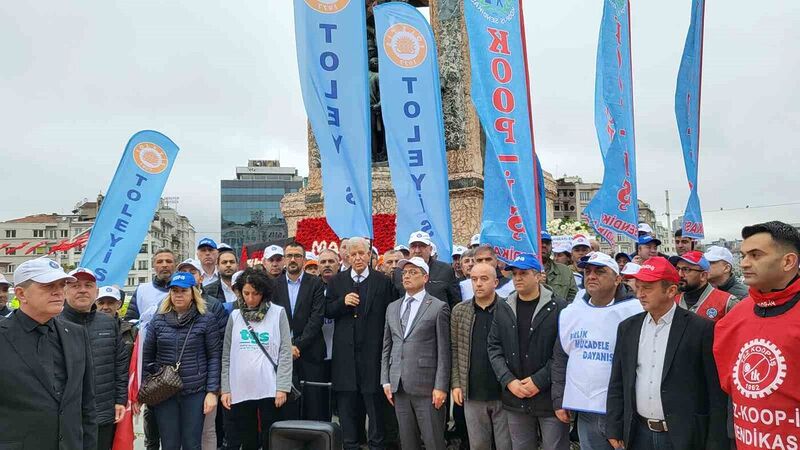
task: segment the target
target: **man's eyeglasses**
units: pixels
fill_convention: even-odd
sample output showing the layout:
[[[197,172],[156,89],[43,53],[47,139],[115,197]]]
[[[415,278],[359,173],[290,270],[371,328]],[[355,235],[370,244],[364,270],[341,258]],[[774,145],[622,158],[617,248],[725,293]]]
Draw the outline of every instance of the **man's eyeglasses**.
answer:
[[[696,269],[689,267],[677,267],[676,269],[679,273],[698,272],[705,272],[704,270],[700,269]]]
[[[300,259],[304,258],[305,255],[299,254],[287,254],[286,253],[285,258],[290,259]]]

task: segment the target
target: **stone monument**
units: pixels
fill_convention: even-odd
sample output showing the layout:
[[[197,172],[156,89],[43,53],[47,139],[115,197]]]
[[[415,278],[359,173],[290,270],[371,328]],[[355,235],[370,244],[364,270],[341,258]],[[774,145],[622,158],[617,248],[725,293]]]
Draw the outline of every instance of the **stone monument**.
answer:
[[[415,6],[429,6],[431,22],[437,44],[447,157],[453,236],[453,243],[467,244],[472,235],[479,232],[483,205],[483,135],[480,124],[470,98],[470,74],[469,51],[463,11],[463,0],[418,0],[409,2]],[[289,236],[295,236],[298,221],[306,218],[323,216],[321,165],[319,152],[310,125],[308,131],[309,173],[307,186],[298,192],[285,195],[281,203],[281,208],[287,223]],[[373,187],[373,214],[395,214],[396,204],[388,163],[382,161],[373,163],[372,183]],[[547,212],[552,215],[552,206],[557,194],[555,183],[550,174],[545,173],[545,183],[548,201]]]

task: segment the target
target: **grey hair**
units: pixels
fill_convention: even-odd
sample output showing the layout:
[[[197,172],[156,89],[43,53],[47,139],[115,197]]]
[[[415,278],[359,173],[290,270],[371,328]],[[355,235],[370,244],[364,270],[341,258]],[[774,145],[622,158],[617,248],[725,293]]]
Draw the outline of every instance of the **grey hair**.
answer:
[[[474,258],[475,254],[475,249],[471,248],[468,248],[461,256],[461,258]]]
[[[368,253],[372,250],[368,240],[361,237],[352,237],[348,239],[348,252],[355,246],[362,246],[364,250]]]
[[[496,254],[494,248],[491,246],[487,244],[482,244],[472,250],[474,251],[473,256],[473,257],[479,253],[482,252],[486,251],[491,252],[491,253],[496,259]]]
[[[339,256],[338,252],[332,249],[327,248],[319,252],[318,258],[319,257],[320,259],[324,253],[330,253],[334,255],[336,260],[338,261],[339,260]]]

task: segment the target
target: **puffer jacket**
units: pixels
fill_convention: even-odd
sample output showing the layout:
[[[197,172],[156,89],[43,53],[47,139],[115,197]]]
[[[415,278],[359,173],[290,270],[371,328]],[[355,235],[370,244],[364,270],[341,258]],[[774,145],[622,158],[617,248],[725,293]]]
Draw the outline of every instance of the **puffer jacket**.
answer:
[[[114,422],[115,414],[114,404],[127,405],[127,392],[129,361],[130,355],[122,339],[117,319],[96,311],[96,306],[93,305],[91,311],[85,313],[76,310],[66,303],[60,317],[70,322],[83,326],[87,330],[91,345],[94,370],[95,392],[95,400],[98,425],[106,425]]]
[[[200,392],[218,392],[220,388],[221,360],[221,342],[217,318],[209,312],[202,314],[193,308],[179,324],[176,312],[157,313],[148,326],[143,352],[143,371],[154,373],[159,367],[176,363],[190,328],[190,322],[194,322],[182,357],[179,373],[183,383],[182,395]]]

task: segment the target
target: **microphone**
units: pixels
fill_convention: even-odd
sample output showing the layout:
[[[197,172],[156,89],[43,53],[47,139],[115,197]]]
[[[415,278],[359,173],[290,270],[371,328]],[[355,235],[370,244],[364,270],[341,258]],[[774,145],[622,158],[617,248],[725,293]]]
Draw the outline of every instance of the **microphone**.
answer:
[[[360,280],[360,275],[355,281],[354,279],[353,289],[351,293],[355,293],[357,296],[359,292]],[[353,309],[353,318],[356,319],[358,318],[358,306],[354,306]],[[359,303],[360,301],[360,296],[359,298]]]

